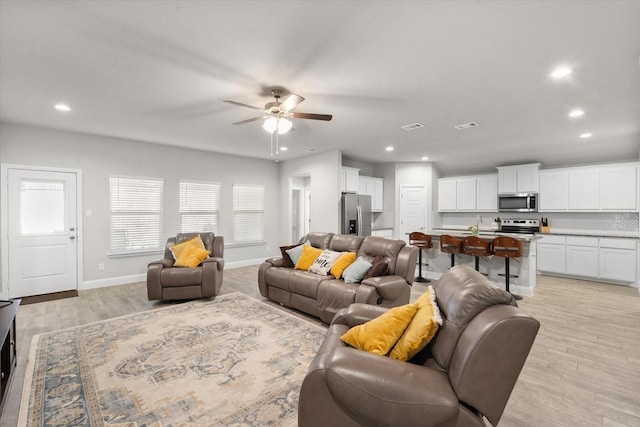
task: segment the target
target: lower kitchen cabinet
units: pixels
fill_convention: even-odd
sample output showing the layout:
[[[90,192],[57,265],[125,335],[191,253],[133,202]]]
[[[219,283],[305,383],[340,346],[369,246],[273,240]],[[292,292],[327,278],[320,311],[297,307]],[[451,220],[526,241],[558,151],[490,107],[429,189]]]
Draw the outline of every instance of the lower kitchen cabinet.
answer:
[[[537,270],[541,273],[548,273],[596,280],[632,283],[637,282],[637,252],[635,239],[605,238],[578,236],[545,235],[537,242]]]
[[[634,282],[637,278],[637,254],[635,245],[635,241],[624,239],[604,239],[600,239],[599,258],[599,275],[601,279],[629,282]]]

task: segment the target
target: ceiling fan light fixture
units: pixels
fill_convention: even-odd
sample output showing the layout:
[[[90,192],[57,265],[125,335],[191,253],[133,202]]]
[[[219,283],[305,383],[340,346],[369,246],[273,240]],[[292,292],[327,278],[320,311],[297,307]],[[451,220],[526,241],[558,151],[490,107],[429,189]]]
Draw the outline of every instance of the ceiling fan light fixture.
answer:
[[[278,127],[278,122],[276,118],[274,117],[269,117],[271,118],[266,119],[262,127],[269,133],[273,133]]]
[[[293,125],[291,121],[285,118],[281,118],[279,119],[278,120],[278,133],[280,134],[284,134],[290,131]]]
[[[291,121],[285,118],[269,117],[271,118],[266,119],[263,125],[263,129],[270,133],[274,133],[277,129],[278,134],[284,134],[290,131],[293,125]]]

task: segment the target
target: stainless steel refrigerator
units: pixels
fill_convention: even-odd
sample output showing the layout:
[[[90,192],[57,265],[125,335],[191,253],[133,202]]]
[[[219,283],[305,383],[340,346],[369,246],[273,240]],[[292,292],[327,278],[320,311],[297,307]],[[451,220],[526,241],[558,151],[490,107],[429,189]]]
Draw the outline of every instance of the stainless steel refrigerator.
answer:
[[[367,236],[371,235],[371,224],[372,220],[371,205],[371,196],[367,195],[349,194],[342,194],[341,206],[342,214],[341,213],[342,234],[354,234],[360,236]]]

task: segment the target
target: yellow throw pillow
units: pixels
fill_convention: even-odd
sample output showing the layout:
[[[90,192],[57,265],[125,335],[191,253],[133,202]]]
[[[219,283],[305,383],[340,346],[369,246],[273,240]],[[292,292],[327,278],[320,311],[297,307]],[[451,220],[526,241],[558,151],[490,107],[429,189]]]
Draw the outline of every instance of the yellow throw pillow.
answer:
[[[306,244],[303,245],[302,253],[300,257],[295,266],[295,269],[300,270],[308,270],[313,263],[320,255],[323,251],[322,249],[318,249]]]
[[[344,270],[351,264],[355,261],[356,257],[356,252],[344,252],[333,265],[331,268],[330,272],[337,280],[341,277]]]
[[[404,332],[391,351],[389,358],[406,361],[412,358],[428,344],[435,335],[442,320],[435,298],[435,292],[430,285],[426,292],[414,302],[418,309]]]
[[[205,249],[205,247],[199,235],[180,243],[176,244],[171,247],[171,250],[175,260],[178,260],[184,249],[189,245],[194,246],[201,249]]]
[[[379,355],[386,355],[402,335],[418,308],[416,304],[409,304],[397,307],[389,310],[380,316],[372,320],[352,328],[341,337],[341,340],[353,347]]]
[[[181,254],[173,266],[178,267],[184,267],[193,268],[197,267],[200,263],[209,257],[209,251],[197,247],[193,245],[187,245],[181,252]]]

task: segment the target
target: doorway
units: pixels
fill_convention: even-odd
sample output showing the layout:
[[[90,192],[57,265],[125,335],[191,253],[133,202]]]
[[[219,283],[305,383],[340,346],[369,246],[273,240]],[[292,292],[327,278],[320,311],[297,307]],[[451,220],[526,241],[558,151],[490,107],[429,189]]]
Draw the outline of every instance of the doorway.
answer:
[[[33,167],[11,166],[2,165],[3,180],[8,184],[3,189],[2,200],[3,235],[8,237],[2,241],[2,266],[3,282],[7,286],[1,291],[10,298],[14,298],[77,290],[80,273],[79,265],[80,243],[78,228],[80,216],[78,212],[81,180],[81,172],[76,170],[48,169]]]
[[[422,185],[402,185],[400,189],[400,232],[397,238],[404,240],[408,243],[408,234],[414,231],[422,231],[427,230],[426,211],[426,187]]]
[[[290,179],[290,240],[293,244],[309,233],[309,218],[310,196],[310,186],[311,178],[307,175],[302,176],[292,176]]]

